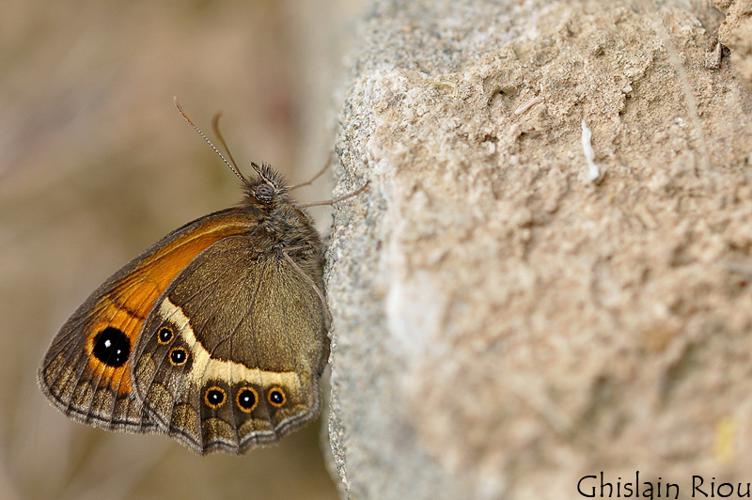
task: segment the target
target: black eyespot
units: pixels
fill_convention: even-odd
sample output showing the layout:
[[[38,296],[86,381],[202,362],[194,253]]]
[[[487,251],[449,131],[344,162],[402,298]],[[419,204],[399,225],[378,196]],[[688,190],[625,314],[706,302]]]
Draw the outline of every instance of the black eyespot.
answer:
[[[286,396],[284,390],[280,387],[276,386],[269,389],[267,393],[267,399],[272,406],[277,407],[282,407],[286,402]]]
[[[106,365],[113,367],[120,367],[127,361],[130,351],[130,341],[123,331],[113,327],[108,327],[98,332],[94,339],[92,354],[100,361]]]
[[[204,401],[206,405],[215,410],[220,408],[224,404],[226,399],[226,395],[225,390],[218,386],[212,386],[207,389],[204,394]]]
[[[243,412],[248,413],[252,412],[256,407],[258,403],[258,393],[253,387],[247,386],[238,390],[236,394],[236,401],[237,405]]]
[[[158,341],[162,344],[167,344],[172,340],[173,336],[173,332],[171,328],[164,326],[166,327],[161,327],[158,333]]]
[[[173,365],[178,366],[185,364],[188,358],[188,354],[186,350],[182,347],[175,347],[170,351],[169,355],[170,361]]]
[[[267,184],[261,184],[255,188],[255,196],[257,200],[265,204],[271,203],[274,196],[274,189]]]

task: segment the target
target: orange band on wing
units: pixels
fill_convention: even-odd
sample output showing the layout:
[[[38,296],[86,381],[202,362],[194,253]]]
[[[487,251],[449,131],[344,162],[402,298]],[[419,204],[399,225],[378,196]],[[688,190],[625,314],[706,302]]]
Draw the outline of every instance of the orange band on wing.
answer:
[[[249,220],[234,218],[221,222],[214,220],[199,226],[194,230],[179,236],[142,262],[128,275],[114,285],[112,291],[102,297],[97,303],[92,314],[93,320],[87,334],[86,351],[88,355],[88,367],[98,376],[100,387],[108,386],[122,396],[132,391],[128,362],[120,366],[110,366],[102,362],[93,355],[95,339],[98,333],[109,327],[118,329],[128,337],[132,353],[145,321],[159,296],[167,289],[174,280],[193,260],[197,255],[219,240],[249,232]]]

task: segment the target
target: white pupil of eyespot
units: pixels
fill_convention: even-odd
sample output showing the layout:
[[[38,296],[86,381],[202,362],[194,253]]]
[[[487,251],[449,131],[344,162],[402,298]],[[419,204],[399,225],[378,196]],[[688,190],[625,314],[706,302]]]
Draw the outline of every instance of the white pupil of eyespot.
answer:
[[[112,344],[112,343],[108,338],[104,343],[105,347],[109,348]]]

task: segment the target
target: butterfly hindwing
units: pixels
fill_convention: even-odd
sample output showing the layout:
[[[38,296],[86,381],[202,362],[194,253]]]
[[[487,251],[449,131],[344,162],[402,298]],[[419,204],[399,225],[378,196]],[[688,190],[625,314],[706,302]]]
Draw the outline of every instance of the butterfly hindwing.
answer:
[[[38,377],[42,390],[54,405],[77,420],[104,428],[138,431],[155,430],[154,424],[145,412],[142,404],[134,397],[131,363],[135,348],[144,326],[158,299],[180,273],[199,255],[216,242],[240,234],[246,234],[257,223],[247,210],[237,208],[215,213],[188,224],[171,233],[140,256],[134,259],[100,286],[62,327],[45,356]]]
[[[328,347],[326,336],[324,307],[312,284],[323,289],[320,256],[317,249],[292,255],[295,265],[273,252],[261,251],[263,234],[256,233],[224,239],[214,244],[188,265],[161,297],[149,316],[135,351],[132,368],[135,391],[153,420],[161,429],[202,453],[218,450],[241,453],[253,445],[272,442],[316,416],[318,409],[318,379]]]

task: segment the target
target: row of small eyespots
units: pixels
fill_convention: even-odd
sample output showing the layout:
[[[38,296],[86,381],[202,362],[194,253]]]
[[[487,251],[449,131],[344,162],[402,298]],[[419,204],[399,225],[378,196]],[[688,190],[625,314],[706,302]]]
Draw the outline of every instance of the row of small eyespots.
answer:
[[[182,366],[189,360],[189,352],[181,346],[171,348],[168,355],[169,362],[174,366]],[[163,326],[158,330],[157,340],[159,344],[165,345],[170,344],[174,337],[173,330],[167,326]]]
[[[235,398],[235,402],[239,409],[246,413],[250,413],[257,407],[259,399],[257,390],[251,386],[242,386],[236,393]],[[213,410],[217,410],[221,408],[227,400],[226,391],[221,387],[215,385],[207,388],[204,393],[204,401],[207,406]],[[267,400],[269,404],[276,408],[280,408],[286,404],[287,398],[283,388],[278,386],[273,386],[266,391]]]
[[[240,410],[249,414],[257,407],[259,398],[256,389],[250,386],[245,386],[236,392],[236,403]],[[223,388],[216,386],[212,386],[207,389],[204,394],[204,401],[207,406],[215,410],[221,408],[226,402],[226,394]],[[273,386],[267,392],[267,401],[274,407],[278,408],[284,406],[287,398],[283,389],[278,386]],[[179,346],[171,349],[169,353],[169,357],[170,363],[174,366],[181,366],[187,362],[189,355],[185,348]],[[158,342],[163,345],[169,344],[172,340],[174,336],[172,329],[166,326],[162,326],[158,332]]]

